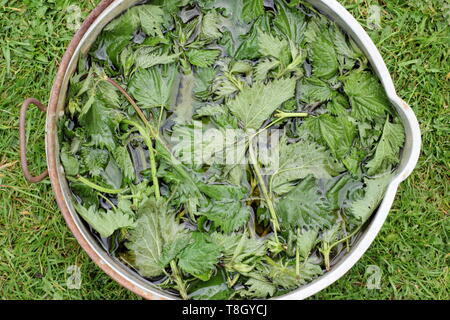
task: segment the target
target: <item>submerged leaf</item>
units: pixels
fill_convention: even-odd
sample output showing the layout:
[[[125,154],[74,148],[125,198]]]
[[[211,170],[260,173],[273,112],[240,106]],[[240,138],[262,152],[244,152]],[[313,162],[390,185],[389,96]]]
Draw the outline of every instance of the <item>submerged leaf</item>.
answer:
[[[345,93],[349,96],[352,108],[352,116],[359,120],[377,119],[385,117],[389,104],[385,92],[378,79],[370,73],[366,72],[361,72],[353,71],[344,82],[344,87]]]
[[[138,70],[129,83],[129,91],[137,101],[142,108],[164,107],[169,108],[172,103],[174,87],[175,87],[178,73],[174,65],[168,65],[167,68],[163,68],[156,66],[149,69],[142,69]]]
[[[400,160],[399,157],[400,150],[404,144],[405,139],[405,135],[403,125],[400,123],[392,123],[387,119],[383,129],[383,133],[376,149],[373,159],[368,162],[366,166],[368,169],[368,175],[374,175],[390,169],[392,165],[398,164]]]
[[[115,210],[110,210],[106,212],[102,211],[96,209],[95,206],[91,206],[87,209],[80,205],[75,205],[77,211],[86,222],[91,226],[104,238],[111,236],[116,230],[123,228],[131,228],[136,226],[133,216],[129,212],[121,210],[120,208]]]
[[[136,228],[130,232],[129,241],[126,245],[134,257],[134,263],[142,275],[148,277],[154,277],[163,274],[165,266],[170,262],[167,258],[167,252],[163,261],[163,250],[167,251],[176,248],[180,249],[179,242],[181,238],[185,242],[189,242],[190,235],[184,227],[176,222],[173,214],[169,211],[164,203],[158,202],[153,198],[150,198],[141,206],[138,213],[139,217],[136,223]],[[171,252],[171,257],[176,257],[178,253]]]
[[[276,109],[284,102],[294,96],[296,82],[294,78],[287,78],[285,79],[275,80],[267,84],[257,83],[253,84],[253,86],[244,88],[242,92],[236,96],[236,98],[230,101],[227,105],[231,112],[242,121],[244,128],[249,129],[259,129],[265,120],[267,120]]]

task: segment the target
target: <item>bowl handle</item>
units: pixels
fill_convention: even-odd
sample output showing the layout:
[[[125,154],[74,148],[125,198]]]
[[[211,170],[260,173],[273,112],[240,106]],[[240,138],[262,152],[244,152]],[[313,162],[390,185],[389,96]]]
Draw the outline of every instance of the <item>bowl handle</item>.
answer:
[[[32,98],[28,98],[30,99],[25,100],[22,106],[20,111],[19,128],[19,135],[20,155],[21,165],[22,169],[25,179],[31,183],[36,183],[41,181],[48,176],[48,170],[46,170],[41,174],[37,176],[31,175],[29,171],[26,152],[26,113],[30,104],[36,105],[42,112],[46,112],[46,108],[39,100]]]

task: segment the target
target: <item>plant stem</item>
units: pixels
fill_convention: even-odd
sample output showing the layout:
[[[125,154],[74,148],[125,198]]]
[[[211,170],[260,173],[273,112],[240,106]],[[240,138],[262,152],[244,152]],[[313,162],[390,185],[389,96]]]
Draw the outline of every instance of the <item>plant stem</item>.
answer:
[[[104,199],[115,211],[118,208],[110,201],[112,200],[110,200],[101,193],[97,193],[100,197]]]
[[[157,170],[156,165],[155,154],[153,146],[153,142],[151,138],[147,133],[144,127],[141,126],[135,122],[130,120],[122,120],[123,123],[133,126],[138,129],[139,132],[143,138],[145,143],[149,149],[150,163],[152,177],[152,181],[155,188],[155,194],[156,200],[160,200],[160,193],[159,184],[157,176]]]
[[[100,186],[81,176],[76,177],[78,178],[67,178],[70,180],[80,182],[90,187],[91,188],[103,193],[114,194],[119,194],[124,192],[128,189],[111,189]]]
[[[252,164],[260,186],[262,192],[268,207],[271,217],[273,228],[274,233],[277,244],[279,244],[278,235],[277,237],[277,232],[279,228],[278,218],[271,198],[268,192],[266,185],[259,167],[257,159],[254,153],[253,144],[251,139],[249,145],[249,151],[250,159]]]
[[[282,111],[278,111],[274,116],[274,117],[282,119],[289,118],[300,117],[302,118],[307,117],[310,115],[307,113],[287,113]]]
[[[148,119],[147,121],[146,117],[143,112],[136,103],[133,99],[117,82],[110,78],[106,77],[106,79],[105,80],[110,83],[122,93],[130,103],[133,107],[143,123],[147,126],[149,126]]]
[[[179,292],[181,296],[184,300],[187,300],[188,298],[187,290],[184,282],[183,281],[179,271],[176,264],[174,260],[173,259],[170,263],[170,264],[172,271],[172,275],[178,287]]]

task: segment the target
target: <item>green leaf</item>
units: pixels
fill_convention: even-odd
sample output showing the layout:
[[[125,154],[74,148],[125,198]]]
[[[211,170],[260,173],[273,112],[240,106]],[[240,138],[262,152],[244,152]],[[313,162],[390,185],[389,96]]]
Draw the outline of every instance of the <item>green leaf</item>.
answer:
[[[146,202],[141,205],[138,213],[139,217],[136,223],[136,228],[130,232],[129,239],[126,245],[134,257],[134,265],[143,276],[150,277],[158,276],[164,273],[165,266],[170,262],[168,257],[175,257],[180,253],[173,250],[175,248],[180,249],[179,242],[182,238],[185,242],[189,242],[189,233],[184,227],[176,222],[174,215],[167,208],[166,203],[158,202],[153,198],[149,198]],[[165,254],[163,261],[163,250]]]
[[[165,15],[163,10],[159,7],[154,5],[144,5],[140,6],[136,6],[129,10],[136,10],[138,13],[142,30],[149,36],[162,36],[162,27],[164,20]]]
[[[280,39],[269,33],[258,31],[258,41],[259,49],[260,53],[264,56],[271,56],[278,59],[278,60],[282,60],[283,56],[288,49],[288,42],[284,39],[280,40]]]
[[[342,159],[350,150],[356,135],[356,126],[344,115],[339,117],[335,117],[325,114],[318,117],[310,119],[304,124],[308,127],[315,126],[314,130],[317,130],[320,134],[321,138],[338,159]]]
[[[201,214],[205,216],[210,220],[214,222],[214,225],[220,227],[223,232],[228,233],[236,231],[244,227],[248,221],[250,217],[251,213],[249,208],[238,200],[233,201],[213,201],[209,207],[200,210]]]
[[[229,288],[226,282],[226,277],[223,272],[216,272],[218,273],[209,280],[205,282],[201,281],[190,286],[190,290],[189,298],[196,300],[225,300],[230,299],[233,292],[233,290]]]
[[[398,164],[400,161],[399,153],[404,144],[405,140],[405,132],[402,123],[392,123],[387,119],[383,129],[383,133],[375,151],[375,155],[372,160],[369,161],[366,166],[369,175],[373,175],[381,173],[390,169],[394,165]]]
[[[180,254],[178,264],[182,270],[204,281],[209,280],[221,255],[221,248],[214,243],[207,241],[206,237],[196,237],[195,242],[186,247],[182,253]]]
[[[179,55],[177,54],[156,54],[151,52],[155,48],[142,47],[135,52],[135,62],[136,68],[140,68],[145,69],[150,68],[154,66],[164,64],[168,64],[172,63],[176,61]]]
[[[278,107],[284,102],[293,97],[295,92],[296,82],[294,78],[287,78],[285,79],[275,80],[265,85],[265,84],[258,82],[251,87],[246,87],[233,100],[229,101],[227,105],[231,112],[242,121],[243,125],[246,129],[259,129],[265,120],[267,120]]]
[[[110,157],[107,165],[100,175],[107,183],[110,186],[114,189],[120,189],[122,185],[123,178],[121,170],[115,161],[114,158]]]
[[[65,174],[69,176],[75,176],[79,173],[80,165],[78,159],[71,153],[69,148],[67,145],[63,145],[60,152],[60,157],[62,165],[63,165]]]
[[[330,113],[336,116],[345,115],[347,115],[348,111],[349,108],[350,110],[350,104],[347,98],[344,94],[338,93],[339,94],[334,94],[334,95],[331,100],[327,105],[327,108]]]
[[[267,280],[263,278],[259,279],[253,278],[249,278],[245,283],[246,289],[238,291],[240,296],[245,299],[250,299],[255,298],[264,299],[268,297],[272,297],[275,293],[277,288],[274,284]]]
[[[196,74],[194,88],[194,92],[196,97],[201,99],[205,99],[211,95],[211,87],[214,79],[216,75],[216,70],[212,68],[198,68]]]
[[[216,61],[220,54],[220,51],[216,50],[207,50],[193,49],[189,51],[186,54],[191,64],[199,67],[206,68],[212,66]]]
[[[284,4],[284,1],[277,1],[276,6],[278,13],[274,20],[274,24],[278,31],[289,39],[292,44],[299,45],[302,43],[304,36],[304,32],[306,27],[305,16],[296,8],[290,8]]]
[[[384,90],[376,76],[368,72],[363,72],[353,71],[344,82],[344,89],[350,100],[352,108],[352,117],[362,121],[367,120],[373,121],[373,119],[385,118],[386,112],[389,108],[389,102],[384,91]]]
[[[334,25],[332,29],[332,37],[336,52],[339,54],[352,59],[357,59],[364,55],[363,54],[356,45],[352,44],[353,45],[350,45],[344,32],[340,30],[338,26]]]
[[[135,178],[135,173],[134,166],[127,148],[123,146],[117,146],[112,152],[112,154],[116,162],[120,168],[125,178],[129,180],[129,181],[133,181]]]
[[[220,22],[223,17],[214,10],[210,10],[212,11],[209,11],[203,16],[201,30],[203,36],[209,40],[216,40],[222,37],[221,26]]]
[[[299,142],[288,144],[285,139],[280,142],[279,153],[279,162],[278,167],[272,175],[270,182],[272,191],[278,194],[283,194],[289,191],[293,188],[292,182],[307,177],[308,175],[312,175],[318,179],[329,179],[334,172],[333,165],[331,162],[330,155],[325,148],[313,142],[305,140],[300,140]]]
[[[300,86],[300,99],[305,102],[309,104],[314,104],[323,102],[331,100],[333,98],[334,92],[327,83],[319,79],[315,78],[308,78],[303,80]]]
[[[136,226],[132,215],[127,212],[120,209],[105,211],[96,210],[95,206],[91,206],[87,209],[81,205],[75,204],[76,209],[83,219],[103,237],[105,238],[111,236],[116,230],[124,228],[131,228]]]
[[[280,65],[280,62],[275,59],[271,58],[267,58],[269,59],[260,60],[260,62],[256,65],[255,70],[254,80],[262,82],[266,80],[267,77],[269,72],[275,68]]]
[[[242,13],[243,20],[246,22],[250,22],[264,14],[264,0],[245,0],[244,3]]]
[[[236,233],[226,234],[216,232],[211,235],[211,240],[223,249],[223,255],[222,260],[226,269],[231,272],[234,271],[246,274],[252,270],[260,259],[266,255],[267,251],[266,243],[264,240],[250,237],[245,233],[241,234]]]
[[[239,37],[239,42],[240,44],[233,57],[238,60],[252,60],[257,59],[261,57],[259,50],[258,38],[258,34],[259,30],[269,32],[271,23],[268,15],[264,15],[257,19],[248,33]],[[237,39],[232,39],[235,41]]]
[[[301,230],[301,232],[299,228],[298,231],[296,235],[296,248],[298,251],[301,257],[305,260],[308,258],[311,252],[315,245],[318,235],[318,231],[313,229],[305,230],[306,229]]]
[[[363,197],[351,203],[349,210],[353,216],[357,219],[359,224],[365,223],[378,206],[384,197],[385,192],[387,187],[392,180],[393,176],[392,174],[387,174],[380,177],[373,179],[365,179],[364,181],[366,185],[365,192]]]
[[[334,48],[333,44],[330,40],[327,33],[323,30],[311,45],[311,53],[310,58],[312,62],[313,74],[315,77],[329,79],[335,75],[339,69],[339,65],[336,52]]]
[[[100,147],[106,147],[110,150],[115,149],[115,132],[123,116],[117,109],[107,108],[100,100],[95,100],[88,112],[84,116],[79,119],[80,123],[85,129],[93,144]]]
[[[176,81],[178,73],[174,65],[167,65],[166,68],[156,66],[149,69],[141,69],[137,71],[129,83],[128,90],[137,101],[142,108],[151,108],[164,106],[164,107],[169,108],[172,103],[173,95],[176,85]]]
[[[314,177],[310,176],[297,185],[278,202],[278,210],[281,221],[281,226],[284,228],[307,227],[315,229],[320,229],[326,226],[330,226],[335,221],[336,217],[330,210],[330,202],[326,197],[323,190],[319,188]]]
[[[81,150],[81,159],[85,169],[89,171],[92,176],[98,176],[101,174],[108,163],[109,159],[109,155],[108,151],[103,149],[91,148],[83,147]]]

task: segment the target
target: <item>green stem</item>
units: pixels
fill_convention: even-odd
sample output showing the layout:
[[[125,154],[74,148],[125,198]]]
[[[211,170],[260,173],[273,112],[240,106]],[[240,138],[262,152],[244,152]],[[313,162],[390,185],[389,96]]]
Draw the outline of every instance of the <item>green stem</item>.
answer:
[[[287,113],[282,111],[278,111],[274,116],[274,117],[282,119],[298,117],[305,118],[303,117],[307,117],[310,115],[307,113]]]
[[[153,142],[151,138],[147,133],[144,127],[141,126],[135,122],[130,120],[122,120],[123,123],[133,126],[138,129],[139,132],[143,138],[145,143],[149,149],[150,163],[151,168],[152,180],[155,190],[155,194],[156,200],[160,200],[160,191],[159,184],[157,176],[157,172],[155,156],[155,152],[153,146]]]
[[[272,201],[267,189],[266,185],[259,167],[257,159],[254,153],[253,147],[252,140],[250,140],[249,145],[249,151],[250,159],[252,164],[259,183],[260,187],[268,207],[271,217],[273,228],[274,233],[277,244],[279,244],[278,235],[277,237],[277,232],[279,228],[278,218]]]
[[[100,197],[104,199],[115,211],[117,208],[110,200],[101,193],[97,193]]]
[[[100,186],[81,176],[76,177],[78,178],[68,178],[69,180],[74,181],[80,182],[88,186],[93,189],[103,193],[114,194],[119,194],[124,192],[128,190],[129,189],[111,189]]]
[[[183,281],[179,271],[176,264],[174,260],[173,259],[170,263],[170,264],[172,271],[172,276],[174,277],[174,281],[176,282],[179,292],[181,296],[184,300],[188,300],[188,296],[186,287],[184,281]]]
[[[330,245],[328,243],[324,242],[321,249],[318,250],[323,254],[325,266],[327,271],[330,269],[330,254],[332,249],[339,244],[348,240],[352,237],[360,230],[363,225],[361,225],[358,227],[351,233],[347,236],[337,241]]]

